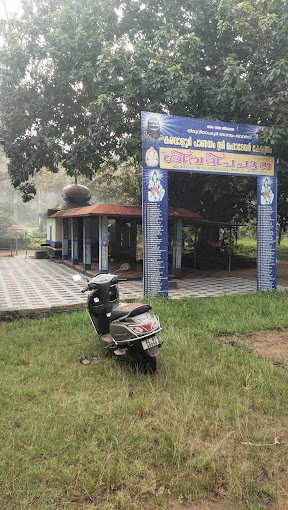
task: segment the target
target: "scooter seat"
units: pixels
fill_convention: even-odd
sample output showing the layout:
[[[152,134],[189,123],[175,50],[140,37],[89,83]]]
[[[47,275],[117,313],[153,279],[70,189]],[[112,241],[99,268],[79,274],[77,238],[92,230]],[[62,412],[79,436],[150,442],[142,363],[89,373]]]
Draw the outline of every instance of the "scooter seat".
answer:
[[[119,319],[129,314],[131,316],[135,316],[145,312],[151,309],[152,308],[148,305],[141,303],[122,303],[124,304],[119,304],[119,306],[112,311],[111,317],[111,321]]]

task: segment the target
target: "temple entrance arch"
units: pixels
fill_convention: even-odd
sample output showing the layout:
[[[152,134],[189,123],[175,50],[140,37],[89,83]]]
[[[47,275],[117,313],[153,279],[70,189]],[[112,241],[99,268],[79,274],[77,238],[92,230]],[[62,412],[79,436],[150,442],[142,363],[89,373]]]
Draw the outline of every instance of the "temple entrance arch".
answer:
[[[223,175],[255,176],[257,180],[257,290],[275,290],[277,285],[276,272],[277,199],[277,164],[275,147],[260,145],[259,136],[266,128],[261,126],[228,123],[190,118],[172,116],[148,112],[141,112],[143,175],[143,237],[144,295],[168,295],[168,172],[192,172]],[[182,246],[182,228],[179,220],[175,227],[174,246],[174,261],[175,269],[181,264]]]

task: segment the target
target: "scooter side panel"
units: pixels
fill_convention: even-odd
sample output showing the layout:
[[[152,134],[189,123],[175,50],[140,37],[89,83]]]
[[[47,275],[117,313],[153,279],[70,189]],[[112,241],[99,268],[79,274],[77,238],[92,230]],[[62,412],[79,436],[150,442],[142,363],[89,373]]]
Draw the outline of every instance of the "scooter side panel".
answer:
[[[137,338],[136,335],[131,334],[131,330],[125,327],[125,323],[123,322],[114,321],[114,322],[110,324],[110,332],[112,336],[116,342],[127,342],[132,340],[132,342],[134,338]]]
[[[145,312],[145,313],[131,317],[130,317],[123,321],[112,321],[110,324],[110,332],[113,338],[117,341],[127,341],[132,340],[138,338],[136,334],[132,333],[130,329],[128,328],[129,324],[139,324],[147,322],[154,318],[153,314],[149,313],[150,312]]]
[[[96,316],[89,311],[88,311],[91,321],[94,327],[94,328],[99,336],[109,333],[110,320],[107,318],[106,313],[103,313],[97,316]]]

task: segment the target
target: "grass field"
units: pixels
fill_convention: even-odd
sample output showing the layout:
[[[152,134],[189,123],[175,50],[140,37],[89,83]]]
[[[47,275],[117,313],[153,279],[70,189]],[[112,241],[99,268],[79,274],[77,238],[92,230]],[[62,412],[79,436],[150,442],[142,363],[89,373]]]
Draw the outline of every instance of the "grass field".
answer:
[[[235,251],[239,254],[244,253],[251,254],[251,256],[256,258],[257,256],[257,241],[252,239],[244,238],[240,238],[237,244],[236,250]],[[278,260],[288,260],[288,240],[283,240],[279,246],[277,243],[277,256]]]
[[[149,376],[137,373],[121,362],[105,357],[102,347],[96,339],[85,311],[31,320],[19,320],[0,325],[1,436],[0,507],[6,510],[59,509],[144,510],[189,508],[189,502],[215,499],[226,504],[229,509],[263,510],[270,507],[286,488],[287,445],[275,443],[275,438],[287,436],[288,420],[287,409],[288,375],[285,366],[275,367],[271,362],[260,359],[242,344],[238,335],[261,329],[278,328],[288,326],[288,295],[274,292],[207,299],[189,299],[181,301],[152,300],[153,307],[165,329],[163,333],[164,345],[159,357],[157,375]],[[80,354],[97,355],[100,364],[83,366],[77,361]],[[227,335],[227,341],[219,340],[220,335]]]

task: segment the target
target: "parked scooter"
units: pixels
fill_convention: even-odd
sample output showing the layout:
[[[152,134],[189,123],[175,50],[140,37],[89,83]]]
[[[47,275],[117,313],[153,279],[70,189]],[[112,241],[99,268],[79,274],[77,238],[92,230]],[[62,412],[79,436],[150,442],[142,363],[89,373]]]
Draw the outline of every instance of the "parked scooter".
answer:
[[[163,343],[159,335],[161,328],[158,317],[151,312],[151,306],[147,304],[137,303],[119,303],[118,283],[125,280],[119,279],[117,274],[99,274],[88,281],[87,286],[82,292],[90,291],[88,298],[88,312],[94,328],[97,334],[103,342],[108,351],[112,352],[117,357],[126,359],[131,363],[146,373],[154,373],[157,368],[157,357],[159,353],[159,348]],[[129,268],[129,264],[123,264],[119,270],[125,270]],[[76,275],[72,278],[76,281],[81,280],[81,275]]]

